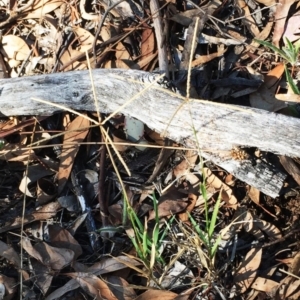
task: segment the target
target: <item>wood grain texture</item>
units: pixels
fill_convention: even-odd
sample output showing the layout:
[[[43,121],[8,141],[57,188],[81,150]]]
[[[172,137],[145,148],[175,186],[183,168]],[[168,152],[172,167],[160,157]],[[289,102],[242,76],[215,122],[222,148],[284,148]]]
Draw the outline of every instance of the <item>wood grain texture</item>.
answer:
[[[290,156],[299,156],[300,144],[300,120],[286,116],[255,109],[221,104],[200,100],[192,100],[185,102],[184,98],[170,91],[155,83],[155,85],[142,93],[122,109],[122,113],[141,120],[151,128],[160,133],[166,131],[166,136],[189,147],[195,147],[197,140],[201,148],[208,151],[221,150],[229,150],[236,146],[244,146],[255,147],[278,154]],[[92,93],[92,86],[88,71],[76,71],[72,72],[0,80],[0,112],[5,116],[20,115],[49,115],[58,111],[57,108],[33,101],[32,97],[43,99],[78,110],[95,111],[95,105]],[[148,85],[154,81],[159,75],[136,70],[102,69],[93,70],[93,76],[99,108],[104,113],[113,112],[126,102],[139,93]],[[240,172],[239,167],[245,165],[241,162],[235,162],[231,159],[225,159],[215,154],[203,154],[222,165],[241,179],[272,196],[277,195],[281,187],[283,175],[276,178],[274,184],[269,184],[275,174],[273,168],[267,169],[269,178],[263,182],[253,184],[252,176],[245,175],[248,171]],[[194,129],[198,135],[196,140]],[[170,126],[166,127],[171,119]]]

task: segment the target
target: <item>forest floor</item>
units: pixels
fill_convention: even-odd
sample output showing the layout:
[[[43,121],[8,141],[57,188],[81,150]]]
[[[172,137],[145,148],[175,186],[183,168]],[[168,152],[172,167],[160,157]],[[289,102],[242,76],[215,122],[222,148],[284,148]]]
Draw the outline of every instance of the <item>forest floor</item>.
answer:
[[[299,159],[251,146],[233,145],[226,159],[234,164],[253,163],[271,167],[275,174],[283,174],[283,181],[269,193],[242,180],[238,172],[234,175],[206,157],[199,145],[193,149],[164,137],[136,119],[114,112],[110,115],[83,111],[77,112],[63,106],[62,112],[49,116],[2,116],[0,124],[0,181],[0,299],[137,299],[199,299],[300,299],[300,172]],[[96,1],[28,0],[19,2],[0,3],[0,65],[1,85],[18,77],[93,69],[131,69],[164,74],[165,89],[171,89],[187,99],[203,99],[223,105],[243,106],[285,115],[296,122],[300,115],[299,99],[300,0],[236,0],[212,1],[168,0],[128,1],[102,0]],[[265,177],[266,187],[272,178]]]

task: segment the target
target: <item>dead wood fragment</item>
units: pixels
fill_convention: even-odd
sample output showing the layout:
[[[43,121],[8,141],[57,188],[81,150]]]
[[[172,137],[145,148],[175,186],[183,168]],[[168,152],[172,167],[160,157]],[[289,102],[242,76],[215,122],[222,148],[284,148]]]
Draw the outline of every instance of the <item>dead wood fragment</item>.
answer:
[[[279,156],[280,162],[287,172],[293,177],[296,182],[300,185],[300,170],[296,163],[294,162],[292,158],[284,156]]]
[[[162,73],[168,74],[168,64],[167,49],[165,41],[167,37],[165,36],[164,37],[163,28],[163,21],[161,15],[159,4],[158,0],[150,0],[150,8],[153,19],[153,24],[155,31],[155,35],[158,47],[158,54],[159,68]],[[168,22],[165,22],[164,26],[167,26]],[[165,31],[165,35],[166,34],[167,31]]]
[[[149,127],[160,133],[166,133],[167,137],[190,147],[196,148],[198,140],[200,149],[209,151],[222,150],[230,151],[234,146],[256,147],[262,150],[293,157],[297,157],[300,149],[300,120],[282,115],[251,108],[227,105],[200,100],[191,100],[182,105],[184,98],[156,84],[141,94],[120,110],[124,114],[139,119]],[[42,104],[33,100],[32,97],[42,99],[78,110],[95,111],[92,88],[88,71],[76,71],[72,72],[0,80],[1,89],[0,104],[0,110],[2,114],[7,116],[18,115],[49,115],[61,110],[53,106]],[[102,69],[93,70],[93,76],[99,106],[102,113],[110,113],[118,109],[130,99],[142,91],[145,87],[156,79],[159,75],[136,70]],[[259,189],[263,192],[273,197],[279,194],[284,175],[279,175],[268,165],[260,177],[256,175],[261,173],[261,169],[244,162],[239,162],[229,158],[223,158],[203,152],[204,156],[209,157],[230,172],[234,173],[238,178]],[[177,109],[178,111],[168,127],[166,126]],[[245,166],[249,166],[254,171],[250,171]]]

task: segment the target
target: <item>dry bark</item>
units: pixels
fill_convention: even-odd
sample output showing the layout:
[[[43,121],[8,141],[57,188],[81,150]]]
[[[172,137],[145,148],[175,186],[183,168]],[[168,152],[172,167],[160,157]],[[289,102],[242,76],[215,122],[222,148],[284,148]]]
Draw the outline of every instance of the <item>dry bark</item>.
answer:
[[[165,132],[167,137],[190,147],[196,147],[198,142],[204,156],[208,157],[242,180],[250,184],[273,197],[277,195],[281,187],[284,175],[275,171],[273,167],[266,164],[258,166],[253,166],[250,161],[237,161],[207,152],[215,150],[229,150],[236,146],[255,147],[278,154],[297,157],[300,149],[300,120],[282,115],[251,108],[227,105],[200,100],[185,101],[180,95],[175,94],[156,83],[148,89],[141,93],[142,90],[157,79],[159,75],[135,70],[103,69],[93,70],[93,78],[100,111],[104,113],[110,113],[118,109],[134,96],[135,98],[120,111],[126,115],[137,118],[159,133]],[[5,116],[20,115],[48,115],[60,111],[56,107],[33,101],[32,97],[38,98],[78,110],[95,111],[91,80],[88,71],[70,72],[0,80],[1,91],[0,98],[0,112]],[[264,171],[260,172],[263,165]]]

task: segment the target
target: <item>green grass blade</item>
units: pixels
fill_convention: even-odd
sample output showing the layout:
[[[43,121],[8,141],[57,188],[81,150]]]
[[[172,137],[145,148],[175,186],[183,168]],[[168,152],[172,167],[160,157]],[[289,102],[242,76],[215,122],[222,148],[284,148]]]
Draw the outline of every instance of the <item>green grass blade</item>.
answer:
[[[206,227],[206,231],[207,233],[209,229],[209,225],[208,208],[208,202],[207,204],[208,200],[207,191],[204,183],[201,183],[200,185],[200,189],[203,197],[204,199],[205,213]]]
[[[130,207],[129,210],[130,208],[130,213],[133,218],[135,222],[134,222],[138,227],[138,228],[141,233],[144,232],[144,228],[143,224],[142,224],[134,210]]]
[[[122,226],[113,227],[115,226],[106,226],[101,228],[100,228],[95,231],[98,232],[119,232],[119,233],[125,230],[124,229]]]
[[[287,37],[286,39],[286,48],[288,49],[292,52],[294,52],[295,49],[293,45]]]
[[[155,246],[156,245],[152,244],[150,257],[150,261],[149,266],[151,270],[153,269],[155,262],[155,258],[157,257],[156,252]]]
[[[290,63],[293,65],[295,65],[297,58],[297,54],[296,56],[293,50],[290,50],[286,48],[284,48],[283,51],[284,51],[286,56],[285,59]]]
[[[158,209],[157,200],[154,193],[153,194],[153,204],[155,215],[155,225],[153,231],[152,238],[155,245],[156,246],[158,241],[159,235],[159,222]]]
[[[153,230],[153,235],[152,237],[153,243],[156,245],[154,246],[158,245],[159,235],[159,223],[156,223]]]
[[[264,46],[269,48],[280,55],[282,57],[288,61],[289,61],[289,57],[287,57],[285,52],[282,50],[278,48],[272,44],[266,41],[258,40],[259,39],[254,39],[255,41]]]
[[[163,231],[159,240],[160,244],[162,241],[162,239],[163,241],[165,237],[168,232],[170,227],[175,219],[175,215],[173,215],[170,219],[165,227],[165,229]]]
[[[4,139],[0,139],[0,150],[5,146],[6,142]]]
[[[200,236],[200,238],[207,247],[209,246],[209,244],[205,236],[199,226],[194,219],[190,214],[191,213],[187,212],[189,218],[198,235]]]
[[[128,209],[127,202],[124,196],[123,205],[122,220],[122,225],[125,226],[127,222],[128,218]]]
[[[148,242],[147,227],[147,221],[145,217],[145,222],[143,234],[142,241],[142,246],[144,255],[146,255],[146,254],[148,251]]]
[[[131,207],[128,207],[128,214],[130,222],[135,234],[135,238],[138,243],[141,244],[142,244],[143,240],[143,236],[144,230],[143,226],[140,221],[137,217],[136,213],[135,213]],[[138,221],[138,225],[137,223]],[[140,227],[139,225],[140,223]]]
[[[155,213],[155,218],[156,224],[159,223],[158,208],[157,200],[154,193],[153,194],[153,205]]]
[[[297,54],[298,54],[300,49],[300,40],[298,40],[295,44],[294,42],[294,46],[296,53]]]
[[[217,220],[217,218],[220,206],[221,197],[222,189],[219,194],[216,202],[214,208],[212,216],[210,223],[209,229],[208,233],[209,239],[211,238],[214,232],[215,227]]]
[[[143,254],[142,251],[141,251],[139,246],[137,242],[135,237],[130,237],[130,239],[139,257],[143,260],[145,259]]]
[[[295,65],[297,63],[298,57],[299,48],[299,44],[295,43],[295,45],[293,45],[291,41],[287,38],[286,39],[286,43],[288,46],[289,51],[291,58],[293,62],[292,64]]]
[[[218,247],[221,241],[221,235],[219,235],[211,249],[211,257],[214,257],[216,253]]]
[[[297,86],[294,82],[293,78],[291,77],[290,72],[289,72],[287,67],[286,66],[285,64],[285,72],[286,78],[290,87],[294,93],[295,94],[299,95],[300,93],[300,92]]]

